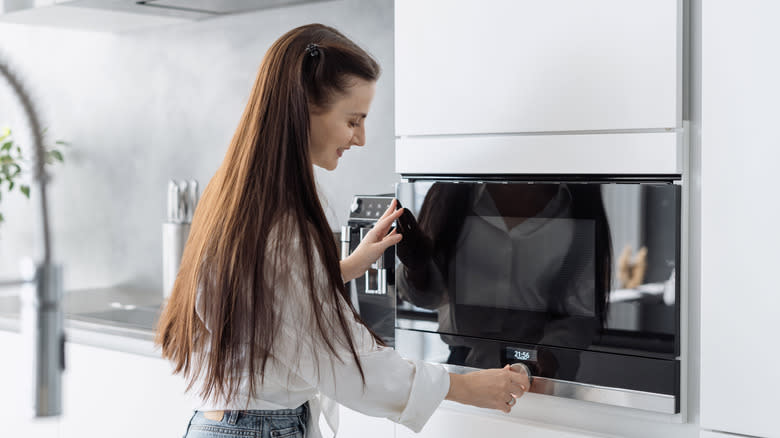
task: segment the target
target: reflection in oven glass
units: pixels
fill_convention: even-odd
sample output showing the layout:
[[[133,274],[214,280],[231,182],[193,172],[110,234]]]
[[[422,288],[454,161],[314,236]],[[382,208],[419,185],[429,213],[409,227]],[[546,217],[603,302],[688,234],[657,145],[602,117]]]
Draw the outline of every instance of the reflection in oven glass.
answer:
[[[449,349],[448,363],[484,368],[498,366],[501,359],[492,349],[481,348],[480,338],[564,348],[591,349],[645,350],[668,353],[675,352],[676,320],[675,262],[678,258],[677,193],[671,185],[657,184],[497,183],[435,183],[409,183],[399,189],[399,198],[411,212],[398,219],[404,238],[397,248],[398,325],[403,328],[415,320],[436,322],[430,330],[439,333]],[[539,366],[556,375],[559,367],[571,367],[575,373],[578,363],[557,364],[540,350]]]

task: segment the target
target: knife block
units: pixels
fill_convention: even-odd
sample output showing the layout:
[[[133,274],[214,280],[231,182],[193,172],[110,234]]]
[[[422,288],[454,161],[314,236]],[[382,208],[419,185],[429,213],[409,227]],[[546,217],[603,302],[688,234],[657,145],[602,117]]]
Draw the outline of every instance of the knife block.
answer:
[[[163,279],[162,292],[164,300],[168,298],[172,292],[181,261],[182,255],[189,235],[190,227],[190,223],[169,223],[162,223],[162,257]]]

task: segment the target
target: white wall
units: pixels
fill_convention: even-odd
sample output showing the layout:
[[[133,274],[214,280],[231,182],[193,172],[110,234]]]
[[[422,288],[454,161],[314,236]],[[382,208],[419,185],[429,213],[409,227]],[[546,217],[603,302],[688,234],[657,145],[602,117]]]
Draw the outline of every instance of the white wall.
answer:
[[[51,192],[54,246],[58,258],[65,263],[65,288],[70,289],[122,284],[144,288],[161,288],[161,250],[160,225],[165,218],[165,195],[168,178],[197,178],[203,188],[221,161],[238,123],[262,57],[271,43],[283,33],[299,25],[317,21],[337,27],[373,54],[384,69],[367,123],[368,145],[348,151],[335,172],[316,170],[322,191],[329,200],[327,212],[335,230],[346,220],[352,194],[391,192],[397,179],[393,169],[393,0],[340,0],[269,10],[120,34],[106,34],[0,23],[0,56],[10,61],[32,91],[51,139],[64,139],[74,144],[66,153],[66,164],[56,171]],[[0,227],[0,278],[17,275],[17,259],[33,252],[32,203],[18,195],[4,197],[0,207],[8,221]],[[0,80],[0,126],[11,125],[20,134],[27,133],[18,103],[12,99],[7,84]],[[29,145],[28,134],[17,138]]]

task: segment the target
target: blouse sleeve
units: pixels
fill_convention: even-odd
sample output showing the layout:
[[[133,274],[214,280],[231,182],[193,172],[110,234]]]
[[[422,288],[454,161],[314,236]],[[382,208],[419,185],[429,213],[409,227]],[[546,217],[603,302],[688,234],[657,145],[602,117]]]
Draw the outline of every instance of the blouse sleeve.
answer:
[[[443,366],[402,358],[394,349],[377,345],[368,330],[354,318],[345,300],[338,298],[344,312],[365,377],[365,386],[353,355],[340,332],[334,306],[324,304],[322,299],[327,289],[326,272],[319,256],[312,245],[317,306],[310,300],[308,276],[300,242],[294,239],[284,245],[286,272],[274,273],[285,281],[275,281],[280,323],[274,347],[274,358],[300,378],[328,397],[352,409],[371,416],[384,417],[419,432],[449,391],[449,374]],[[315,311],[320,312],[330,339],[338,354],[334,355],[319,335],[314,316]]]

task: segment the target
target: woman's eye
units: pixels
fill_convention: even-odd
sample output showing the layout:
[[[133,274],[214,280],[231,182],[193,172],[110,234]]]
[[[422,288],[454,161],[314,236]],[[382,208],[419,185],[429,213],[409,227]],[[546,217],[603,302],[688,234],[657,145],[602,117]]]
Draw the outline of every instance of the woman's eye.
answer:
[[[350,127],[355,128],[359,126],[359,122],[351,121],[350,120],[349,125]]]

